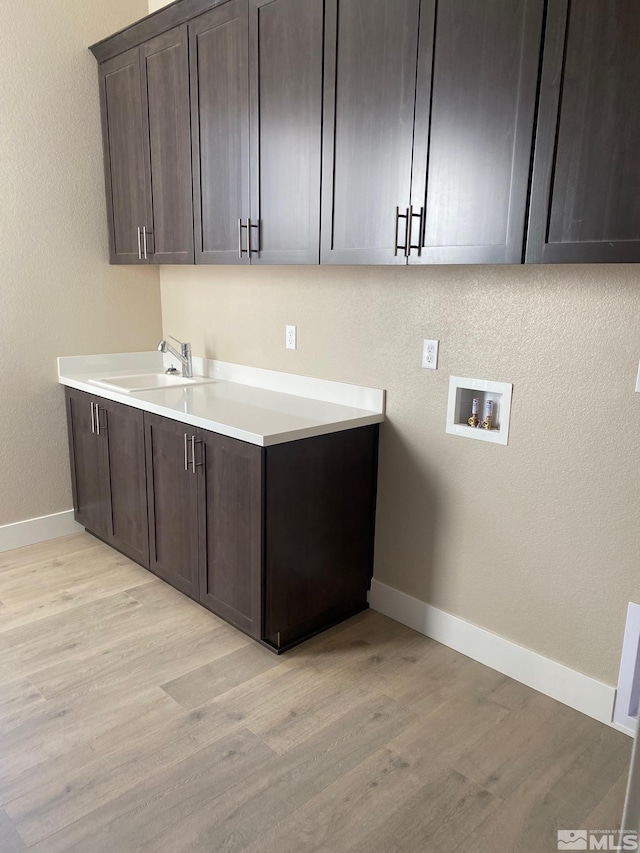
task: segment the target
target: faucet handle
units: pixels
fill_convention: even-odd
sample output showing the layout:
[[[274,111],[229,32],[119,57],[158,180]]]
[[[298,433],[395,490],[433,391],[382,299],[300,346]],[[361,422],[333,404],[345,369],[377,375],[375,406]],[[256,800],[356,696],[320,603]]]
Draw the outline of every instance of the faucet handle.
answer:
[[[171,339],[178,343],[181,348],[181,351],[184,357],[190,352],[191,347],[190,343],[184,343],[172,335],[168,335]]]

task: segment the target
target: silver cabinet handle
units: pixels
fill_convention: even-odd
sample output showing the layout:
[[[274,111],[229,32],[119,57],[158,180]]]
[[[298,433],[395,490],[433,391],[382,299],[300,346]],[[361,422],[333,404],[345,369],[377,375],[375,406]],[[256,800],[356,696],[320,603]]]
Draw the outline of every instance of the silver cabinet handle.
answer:
[[[144,260],[148,260],[147,249],[147,231],[146,226],[143,226],[142,233],[143,231],[143,248]]]
[[[191,465],[192,473],[196,475],[196,468],[202,466],[203,462],[196,462],[196,452],[195,448],[196,444],[202,444],[202,440],[196,440],[195,434],[190,437],[191,449]]]
[[[91,412],[91,428],[92,434],[95,434],[95,429],[94,410],[94,406],[95,406],[94,402],[90,402]]]
[[[405,257],[408,257],[409,249],[409,225],[411,208],[407,208],[404,214],[400,213],[400,208],[396,206],[395,225],[394,252],[394,256],[397,256],[401,249]],[[405,219],[405,240],[404,245],[400,245],[398,241],[399,237],[399,219]]]
[[[137,229],[138,251],[138,260],[142,260],[141,238],[141,229],[139,225]]]
[[[423,237],[423,227],[424,207],[421,207],[419,213],[413,213],[413,206],[410,206],[408,213],[408,230],[406,256],[409,257],[412,249],[416,249],[418,252],[418,256],[421,256]],[[419,218],[419,231],[418,244],[414,245],[412,241],[413,219],[415,217]]]
[[[189,436],[185,432],[184,437],[184,471],[188,471],[189,466],[188,457],[188,446]]]
[[[242,219],[238,218],[238,255],[239,259],[242,259],[244,252],[242,245],[242,231],[243,227],[242,223]]]
[[[101,434],[100,415],[100,411],[99,404],[95,403],[95,415],[96,431],[96,435],[100,436]]]

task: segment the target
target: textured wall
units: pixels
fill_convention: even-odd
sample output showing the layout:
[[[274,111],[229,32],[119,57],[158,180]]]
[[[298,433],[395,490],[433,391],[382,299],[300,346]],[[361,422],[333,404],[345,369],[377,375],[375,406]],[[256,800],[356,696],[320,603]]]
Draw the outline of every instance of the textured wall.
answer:
[[[382,268],[166,268],[161,271],[164,331],[193,342],[194,353],[236,362],[387,388],[389,418],[382,431],[375,573],[380,580],[596,678],[615,685],[627,602],[640,600],[640,429],[640,395],[633,392],[640,353],[640,266],[586,266]],[[444,434],[449,374],[514,382],[510,443],[503,447]],[[441,339],[439,371],[419,368],[422,338]],[[284,324],[298,324],[299,350],[284,350]],[[149,0],[149,12],[167,4],[161,0]]]
[[[638,511],[640,504],[639,448],[640,395],[633,392],[640,353],[640,267],[631,266],[356,268],[164,268],[161,273],[164,332],[191,341],[196,354],[268,368],[387,388],[389,418],[382,431],[375,573],[377,579],[599,679],[615,684],[627,601],[640,599],[640,562]],[[449,374],[514,383],[510,444],[504,447],[444,434]],[[420,369],[421,341],[425,336],[441,340],[439,371]],[[284,349],[284,324],[298,324],[298,351]]]
[[[13,4],[2,20],[2,50],[0,54],[0,349],[0,524],[68,509],[71,505],[62,390],[56,384],[56,356],[61,355],[150,349],[157,341],[161,330],[158,270],[109,266],[96,63],[86,46],[146,14],[146,0],[30,0]]]

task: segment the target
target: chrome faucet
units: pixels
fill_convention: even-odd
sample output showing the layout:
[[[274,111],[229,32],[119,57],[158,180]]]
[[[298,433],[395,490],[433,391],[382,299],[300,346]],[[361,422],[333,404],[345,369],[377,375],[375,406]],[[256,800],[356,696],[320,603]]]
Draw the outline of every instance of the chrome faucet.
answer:
[[[191,343],[183,343],[169,334],[170,338],[177,342],[180,346],[180,353],[164,340],[161,340],[158,345],[158,351],[165,353],[170,352],[175,358],[179,360],[182,365],[182,375],[186,378],[191,378],[193,375],[192,364],[191,347]]]

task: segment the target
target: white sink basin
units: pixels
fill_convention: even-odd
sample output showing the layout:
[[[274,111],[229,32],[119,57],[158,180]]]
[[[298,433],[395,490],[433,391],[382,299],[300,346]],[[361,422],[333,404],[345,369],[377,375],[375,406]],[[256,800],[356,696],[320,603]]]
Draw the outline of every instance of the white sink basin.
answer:
[[[120,392],[129,393],[209,383],[216,380],[200,377],[187,378],[179,374],[151,373],[117,376],[98,379],[90,379],[89,383],[102,387]]]

